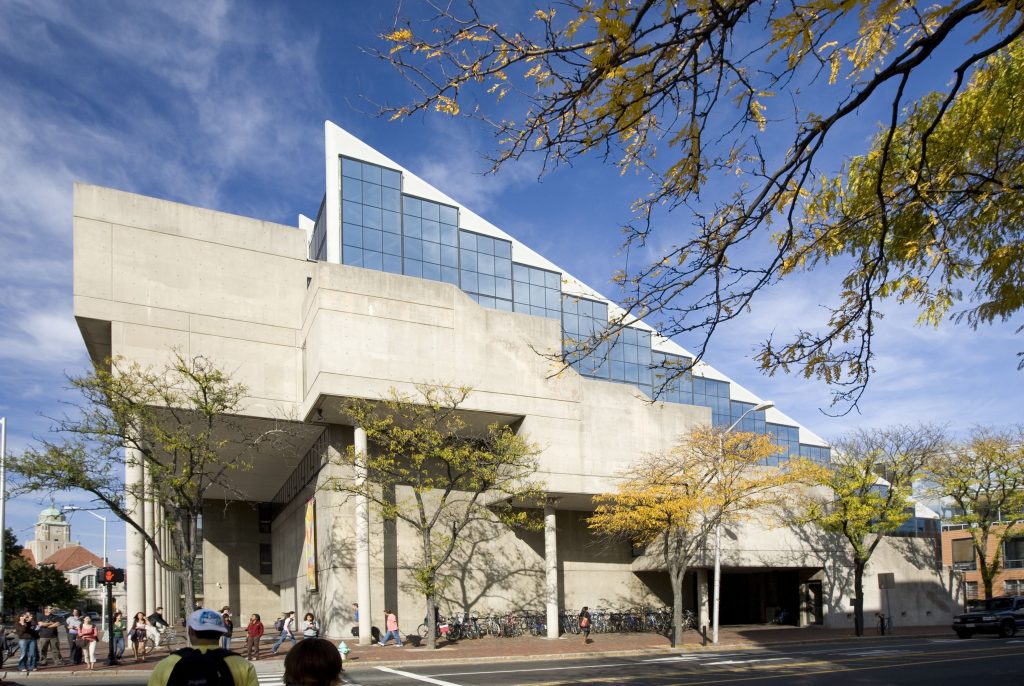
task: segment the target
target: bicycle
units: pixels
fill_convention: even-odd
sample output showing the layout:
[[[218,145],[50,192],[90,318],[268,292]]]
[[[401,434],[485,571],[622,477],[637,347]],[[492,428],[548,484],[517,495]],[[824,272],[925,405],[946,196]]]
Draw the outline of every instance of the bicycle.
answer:
[[[184,642],[184,640],[172,626],[169,625],[158,631],[160,638],[160,647],[166,648],[169,655],[173,650],[172,645],[179,642]],[[150,655],[157,647],[156,643],[151,632],[147,631],[146,638],[144,642],[144,655]]]
[[[891,634],[893,630],[892,619],[891,615],[887,615],[883,613],[876,613],[876,617],[878,618],[879,634],[884,636],[888,633]]]

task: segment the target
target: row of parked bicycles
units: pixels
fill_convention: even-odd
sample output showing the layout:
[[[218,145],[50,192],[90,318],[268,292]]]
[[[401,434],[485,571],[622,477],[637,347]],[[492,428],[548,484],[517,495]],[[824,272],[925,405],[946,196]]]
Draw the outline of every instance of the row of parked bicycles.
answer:
[[[454,613],[438,622],[435,631],[437,637],[451,640],[474,639],[485,636],[504,637],[515,637],[528,635],[541,636],[547,634],[547,621],[545,613],[532,612],[512,613],[478,617],[470,613]],[[672,609],[656,609],[642,608],[623,610],[609,610],[594,608],[589,610],[592,633],[615,633],[650,632],[669,635],[672,628]],[[565,610],[559,613],[559,633],[564,634],[580,634],[578,619],[579,611]],[[695,624],[694,614],[688,610],[683,610],[683,629],[692,628]],[[420,637],[426,638],[429,632],[428,624],[422,623],[417,632]]]

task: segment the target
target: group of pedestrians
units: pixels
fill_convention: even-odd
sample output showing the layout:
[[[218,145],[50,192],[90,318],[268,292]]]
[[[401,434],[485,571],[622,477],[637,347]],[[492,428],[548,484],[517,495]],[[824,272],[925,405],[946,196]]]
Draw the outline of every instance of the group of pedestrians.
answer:
[[[95,669],[95,645],[99,638],[98,627],[94,625],[89,615],[83,615],[76,609],[62,622],[60,618],[54,614],[52,606],[45,606],[43,612],[37,614],[30,611],[23,612],[16,619],[14,630],[19,642],[20,658],[16,669],[26,674],[37,671],[41,661],[51,661],[60,665],[64,660],[60,645],[58,630],[63,622],[68,634],[69,654],[72,664],[85,664],[88,670]]]

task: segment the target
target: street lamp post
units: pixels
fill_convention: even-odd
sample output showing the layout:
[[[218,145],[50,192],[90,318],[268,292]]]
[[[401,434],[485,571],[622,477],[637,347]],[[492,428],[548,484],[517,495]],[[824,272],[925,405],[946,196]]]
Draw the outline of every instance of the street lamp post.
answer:
[[[712,637],[712,645],[718,645],[719,635],[719,617],[721,574],[721,539],[722,517],[720,512],[717,518],[715,530],[714,553],[713,592]],[[753,412],[766,410],[775,406],[772,401],[765,401],[749,409],[719,435],[720,458],[724,461],[725,451],[725,437],[738,426],[747,415]]]
[[[83,512],[91,515],[102,521],[103,525],[102,552],[102,567],[108,566],[107,551],[107,527],[108,519],[90,510],[83,509],[77,506],[69,505],[62,508],[64,512]],[[107,627],[107,602],[102,602],[101,627]]]
[[[4,575],[5,571],[4,563],[5,557],[5,530],[6,484],[5,480],[6,456],[6,417],[0,417],[0,630],[4,630],[2,624],[4,608],[5,588],[4,583],[5,579]]]

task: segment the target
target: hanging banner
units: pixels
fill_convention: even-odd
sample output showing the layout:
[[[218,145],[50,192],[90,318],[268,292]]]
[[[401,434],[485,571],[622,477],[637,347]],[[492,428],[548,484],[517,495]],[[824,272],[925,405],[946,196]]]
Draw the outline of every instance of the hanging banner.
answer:
[[[304,555],[306,560],[307,590],[310,592],[318,592],[316,530],[315,499],[311,499],[306,503],[305,522]]]

